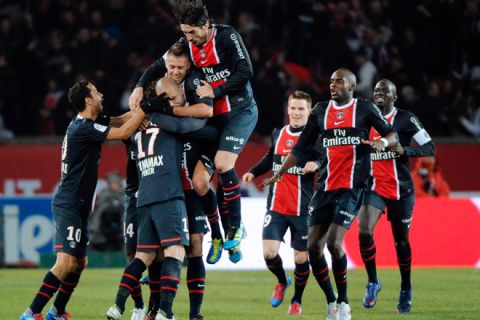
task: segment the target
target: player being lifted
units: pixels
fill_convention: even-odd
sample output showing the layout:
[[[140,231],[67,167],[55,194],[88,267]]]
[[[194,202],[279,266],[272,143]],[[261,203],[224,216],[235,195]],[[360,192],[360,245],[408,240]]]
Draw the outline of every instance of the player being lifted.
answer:
[[[56,236],[55,241],[55,247],[57,255],[55,264],[44,277],[42,284],[30,306],[21,315],[20,320],[43,319],[42,310],[51,298],[57,293],[55,300],[45,319],[54,320],[61,320],[70,319],[71,315],[65,310],[68,302],[79,281],[82,271],[87,265],[88,221],[98,177],[98,166],[101,155],[101,144],[107,140],[122,140],[128,138],[137,128],[144,118],[145,114],[143,108],[139,109],[132,114],[130,112],[118,117],[113,117],[107,120],[110,127],[95,122],[103,110],[102,102],[103,96],[92,83],[82,79],[69,89],[68,98],[70,103],[78,114],[68,126],[63,142],[62,149],[61,181],[52,201],[52,209],[55,221]]]
[[[320,151],[321,163],[316,191],[310,203],[309,212],[308,252],[313,274],[326,296],[328,319],[351,320],[351,309],[348,303],[347,290],[347,257],[342,248],[343,240],[363,202],[364,189],[368,181],[370,170],[370,146],[380,151],[388,146],[396,144],[396,135],[391,126],[382,116],[374,103],[353,98],[356,85],[356,77],[350,70],[341,68],[333,73],[330,80],[331,100],[317,104],[310,115],[306,126],[293,150],[287,157],[278,172],[274,174],[267,183],[278,182],[285,173],[300,160],[308,158],[308,154],[318,138],[321,138]],[[328,267],[323,252],[326,243],[332,258],[332,267],[338,294],[336,298],[328,276]],[[372,126],[385,138],[371,142],[367,140]]]
[[[410,277],[411,261],[411,249],[409,239],[409,234],[415,198],[413,185],[409,165],[409,157],[416,157],[433,156],[435,152],[435,147],[430,137],[415,115],[405,110],[399,109],[394,106],[397,96],[395,84],[385,78],[376,84],[374,91],[374,101],[381,110],[382,114],[398,133],[399,143],[379,153],[372,150],[371,156],[372,164],[372,184],[370,190],[367,190],[364,203],[359,215],[359,241],[361,254],[368,276],[368,282],[363,304],[367,309],[375,306],[378,294],[381,289],[381,283],[377,276],[375,259],[376,255],[376,249],[373,234],[377,223],[383,213],[387,210],[387,217],[390,222],[401,276],[401,289],[397,309],[398,313],[405,313],[410,311],[412,294]],[[370,132],[370,141],[375,140],[380,136],[376,130],[372,128]],[[410,146],[412,139],[416,146]]]
[[[295,273],[295,291],[288,310],[288,314],[301,316],[302,295],[310,273],[307,248],[307,235],[308,231],[307,218],[308,205],[312,197],[314,188],[314,173],[319,167],[317,163],[312,161],[307,163],[305,172],[301,167],[296,166],[290,169],[284,176],[281,183],[275,183],[270,185],[267,203],[267,212],[265,216],[263,227],[263,254],[268,269],[277,277],[278,281],[271,298],[271,305],[276,308],[282,303],[286,289],[292,282],[283,267],[282,259],[278,253],[282,239],[290,227],[291,237],[291,245],[294,250]],[[276,172],[297,141],[306,123],[312,107],[312,100],[308,93],[301,91],[295,91],[288,97],[288,108],[289,124],[280,129],[274,129],[272,136],[272,142],[267,153],[256,165],[243,175],[243,183],[248,184],[255,178],[260,176],[271,170]]]
[[[175,2],[174,13],[185,36],[179,41],[188,48],[194,66],[202,69],[206,79],[197,90],[198,96],[214,98],[214,117],[212,122],[220,132],[220,142],[214,161],[223,190],[224,199],[227,205],[228,216],[225,220],[228,224],[224,248],[230,250],[229,254],[234,254],[239,251],[239,245],[244,235],[244,229],[241,220],[240,183],[234,166],[239,155],[246,143],[256,124],[258,116],[257,108],[249,81],[253,73],[252,67],[248,53],[238,32],[230,26],[213,24],[209,16],[207,9],[201,0],[180,0]],[[165,58],[160,58],[145,71],[138,83],[130,98],[131,108],[139,105],[142,95],[143,88],[147,82],[161,75],[165,69]],[[214,241],[213,245],[220,246],[222,242]]]

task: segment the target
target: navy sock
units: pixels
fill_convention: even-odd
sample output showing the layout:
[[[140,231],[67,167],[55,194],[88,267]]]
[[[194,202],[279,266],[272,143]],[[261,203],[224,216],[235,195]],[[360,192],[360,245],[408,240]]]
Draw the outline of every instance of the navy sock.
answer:
[[[397,259],[401,276],[401,290],[411,290],[411,247],[409,242],[403,241],[399,243],[398,242],[396,247],[397,255]]]
[[[160,290],[161,280],[160,280],[162,268],[163,261],[154,261],[148,268],[150,296],[149,300],[148,311],[152,310],[157,311],[159,307],[160,301]]]
[[[180,279],[181,267],[182,262],[172,257],[166,257],[163,262],[161,276],[161,287],[160,304],[160,308],[165,314],[170,319],[173,315],[172,306],[177,292]]]
[[[361,256],[365,266],[367,272],[368,278],[368,282],[373,283],[378,283],[377,273],[376,266],[376,248],[373,237],[368,234],[359,234],[359,240]]]
[[[293,304],[294,300],[295,301],[301,304],[302,300],[303,293],[307,283],[309,277],[310,271],[310,266],[308,261],[304,261],[306,262],[300,264],[296,263],[295,264],[294,274],[295,278],[295,291],[293,296],[291,300]]]
[[[139,284],[139,280],[141,277],[143,272],[147,268],[143,261],[137,258],[135,258],[125,269],[122,277],[120,283],[116,298],[115,303],[120,310],[123,315],[125,308],[125,304],[128,297],[133,292],[135,287]]]
[[[44,278],[41,286],[30,306],[33,314],[40,313],[44,307],[52,297],[57,291],[61,283],[61,282],[50,270]]]
[[[240,182],[235,169],[232,169],[219,175],[222,183],[223,189],[223,196],[226,203],[226,207],[228,211],[229,223],[229,228],[233,227],[238,228],[241,222],[241,205]]]
[[[335,294],[333,290],[329,276],[329,272],[327,263],[323,254],[321,257],[317,259],[310,257],[310,264],[312,268],[312,272],[318,283],[320,287],[323,291],[326,297],[328,303],[335,302],[336,300]]]
[[[220,226],[219,211],[215,194],[210,188],[209,191],[203,196],[199,196],[200,203],[202,207],[203,211],[207,216],[211,231],[211,235],[212,239],[221,239],[223,238],[221,233]]]
[[[224,198],[223,186],[219,183],[218,184],[216,194],[217,198],[217,202],[219,210],[221,220],[224,233],[226,235],[227,232],[229,227],[228,220],[228,214],[227,203],[225,199]]]
[[[286,273],[283,267],[283,262],[280,256],[277,253],[277,256],[271,259],[265,259],[266,264],[268,269],[277,277],[279,283],[285,285],[287,284],[287,280]]]
[[[79,281],[81,274],[73,272],[68,274],[66,278],[62,282],[53,305],[54,305],[57,315],[61,315],[65,314],[65,309],[68,302],[71,296]]]
[[[192,257],[188,258],[187,279],[187,284],[189,292],[190,308],[190,312],[189,316],[192,318],[200,314],[201,308],[203,301],[205,286],[205,266],[202,257]]]
[[[341,258],[332,260],[332,267],[336,285],[338,292],[337,304],[343,302],[348,303],[347,292],[347,283],[348,279],[347,274],[347,259],[345,253]]]

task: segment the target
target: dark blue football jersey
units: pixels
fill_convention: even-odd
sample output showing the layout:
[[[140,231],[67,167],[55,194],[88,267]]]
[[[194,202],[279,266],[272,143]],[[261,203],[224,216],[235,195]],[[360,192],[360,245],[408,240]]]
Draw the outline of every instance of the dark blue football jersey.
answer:
[[[53,199],[53,204],[64,207],[70,207],[77,208],[82,210],[91,209],[98,177],[98,167],[101,156],[101,145],[106,139],[110,128],[97,123],[90,119],[85,119],[78,115],[68,126],[63,142],[62,148],[61,181]]]
[[[137,207],[138,207],[175,198],[183,197],[183,190],[181,174],[181,157],[183,149],[183,143],[173,135],[167,131],[162,129],[155,124],[155,112],[150,117],[151,122],[148,128],[143,131],[136,134],[135,138],[137,145],[137,167],[139,179],[139,186],[137,196]]]

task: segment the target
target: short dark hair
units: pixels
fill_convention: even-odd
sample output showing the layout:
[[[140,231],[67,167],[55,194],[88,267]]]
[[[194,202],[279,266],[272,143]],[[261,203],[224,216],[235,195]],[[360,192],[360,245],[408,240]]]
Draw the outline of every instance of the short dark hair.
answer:
[[[176,18],[180,24],[184,24],[191,25],[199,27],[205,25],[210,19],[207,9],[202,0],[177,0],[173,8],[173,12]]]
[[[291,93],[288,100],[293,99],[305,100],[309,106],[310,108],[312,104],[312,99],[310,95],[307,93],[303,91],[299,90],[295,90],[295,91]]]
[[[90,82],[87,80],[83,79],[78,81],[69,89],[68,95],[68,99],[71,105],[72,105],[76,112],[81,112],[86,109],[85,98],[87,97],[91,97],[90,91],[91,90],[87,87]]]
[[[189,56],[189,52],[187,51],[187,47],[180,42],[176,41],[168,50],[166,55],[171,54],[177,57],[184,56],[190,57]]]

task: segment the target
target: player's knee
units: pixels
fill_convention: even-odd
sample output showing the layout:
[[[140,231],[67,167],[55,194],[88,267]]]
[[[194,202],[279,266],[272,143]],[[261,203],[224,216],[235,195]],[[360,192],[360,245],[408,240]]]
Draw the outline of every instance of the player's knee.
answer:
[[[195,236],[192,236],[190,240],[190,245],[186,249],[187,258],[188,257],[195,257],[202,256],[202,254],[203,234],[198,233],[200,234],[195,234]]]
[[[337,241],[335,238],[334,240],[328,241],[327,242],[327,247],[331,255],[334,259],[337,259],[343,256],[343,252],[342,245],[341,241]]]
[[[84,257],[76,260],[76,264],[74,272],[79,273],[80,273],[87,267],[88,263],[88,257]]]
[[[395,243],[395,245],[398,251],[399,250],[407,249],[410,245],[409,241],[405,239],[401,239],[403,240],[397,240]]]
[[[276,257],[278,253],[279,252],[271,248],[265,248],[264,247],[263,252],[264,259],[272,259]]]
[[[318,259],[323,255],[323,251],[318,244],[314,243],[309,243],[308,246],[308,255],[309,255],[311,259]]]
[[[208,193],[209,187],[209,181],[201,177],[194,176],[193,181],[193,186],[196,192],[199,196],[203,196]]]
[[[294,262],[297,264],[302,264],[306,262],[307,262],[308,258],[308,253],[305,251],[297,251],[299,252],[294,252]]]
[[[230,162],[232,161],[228,161],[228,159],[219,158],[215,158],[215,167],[217,171],[221,174],[233,169],[234,165],[235,164]]]
[[[127,250],[126,251],[127,261],[130,263],[135,257],[135,251]]]
[[[369,224],[365,221],[360,220],[359,225],[359,234],[362,234],[372,236],[374,231],[374,227],[373,226],[369,226]]]

